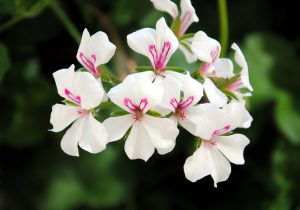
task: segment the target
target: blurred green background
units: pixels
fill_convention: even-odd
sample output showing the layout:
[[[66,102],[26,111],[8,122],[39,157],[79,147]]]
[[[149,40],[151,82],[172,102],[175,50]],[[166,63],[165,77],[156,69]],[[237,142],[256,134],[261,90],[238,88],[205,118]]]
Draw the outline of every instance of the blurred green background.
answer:
[[[183,167],[184,161],[193,151],[193,142],[191,136],[183,130],[178,138],[175,150],[166,156],[153,155],[147,163],[139,160],[129,161],[123,150],[124,141],[109,145],[105,151],[97,155],[93,155],[81,150],[79,158],[71,157],[63,153],[60,148],[60,141],[64,131],[58,134],[47,131],[51,128],[49,121],[51,106],[62,99],[57,95],[52,73],[73,63],[80,67],[75,57],[78,46],[76,29],[81,33],[86,26],[92,34],[101,29],[109,34],[110,39],[118,46],[117,54],[108,66],[121,78],[135,62],[142,65],[148,64],[147,60],[128,49],[126,42],[126,35],[142,27],[153,27],[160,16],[165,16],[170,24],[171,19],[164,13],[155,10],[149,0],[76,0],[72,1],[44,0],[0,0],[0,171],[0,210],[94,210],[98,209],[155,210],[193,209],[226,210],[300,210],[300,58],[299,14],[297,2],[273,0],[252,0],[228,1],[230,44],[234,41],[240,45],[249,64],[250,79],[255,91],[249,101],[249,108],[254,120],[251,129],[239,131],[250,137],[251,143],[245,150],[246,165],[242,166],[233,166],[230,179],[214,188],[211,178],[207,177],[195,183],[191,183],[184,178]],[[193,0],[200,22],[192,25],[189,31],[205,30],[211,37],[219,38],[218,1],[204,0]],[[197,64],[188,66],[178,51],[173,57],[170,64],[193,69],[197,68]]]

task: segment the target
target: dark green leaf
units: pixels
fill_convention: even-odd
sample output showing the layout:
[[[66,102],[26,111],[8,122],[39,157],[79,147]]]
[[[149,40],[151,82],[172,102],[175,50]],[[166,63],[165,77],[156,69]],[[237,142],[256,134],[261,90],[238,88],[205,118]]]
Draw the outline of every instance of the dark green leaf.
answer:
[[[135,69],[135,71],[140,72],[149,71],[153,71],[153,67],[149,66],[137,66]]]
[[[2,44],[0,42],[0,80],[2,79],[4,75],[8,70],[10,67],[10,61],[6,47]]]
[[[168,70],[180,73],[183,73],[188,72],[183,68],[170,66],[166,66],[165,69]]]
[[[146,114],[156,117],[162,117],[162,115],[158,112],[152,110],[148,110],[148,112]]]
[[[120,110],[113,111],[111,114],[111,116],[115,116],[114,117],[118,116],[122,116],[130,113],[128,113],[128,112],[122,109],[118,109]]]

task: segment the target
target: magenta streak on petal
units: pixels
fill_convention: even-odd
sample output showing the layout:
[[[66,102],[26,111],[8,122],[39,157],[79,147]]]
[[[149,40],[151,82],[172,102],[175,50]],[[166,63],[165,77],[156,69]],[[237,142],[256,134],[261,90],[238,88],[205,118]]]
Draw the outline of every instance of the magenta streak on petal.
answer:
[[[225,133],[230,129],[230,125],[226,125],[225,127],[214,131],[212,135],[215,136]]]
[[[132,102],[129,98],[125,98],[124,101],[125,106],[133,112],[136,112],[137,110],[137,108]]]
[[[91,57],[93,61],[92,61],[85,56],[81,51],[80,53],[80,57],[81,59],[88,71],[96,77],[98,77],[100,73],[99,74],[99,70],[93,65],[95,65],[96,57],[97,56],[93,55]]]
[[[155,69],[162,71],[165,67],[168,55],[171,47],[171,42],[169,41],[165,41],[161,52],[159,56],[155,45],[153,44],[149,45],[148,48],[153,60],[153,64]]]
[[[149,51],[151,54],[153,61],[153,66],[155,69],[157,61],[158,60],[158,56],[156,48],[154,44],[152,44],[148,46]]]
[[[227,87],[226,88],[227,90],[232,91],[236,91],[241,88],[242,88],[244,84],[243,83],[240,77],[239,79],[231,84]]]
[[[190,25],[190,23],[192,16],[191,12],[186,12],[181,19],[180,32],[179,36],[185,35],[184,34]]]
[[[219,57],[219,53],[220,49],[219,46],[215,46],[217,47],[213,50],[212,50],[210,54],[211,54],[212,62],[210,63],[204,63],[203,67],[201,69],[201,75],[204,76],[206,75],[208,70],[211,66],[211,65],[215,63],[215,62]],[[212,74],[211,76],[213,76]]]
[[[181,102],[178,106],[178,108],[182,110],[185,109],[191,105],[195,98],[194,96],[189,96],[185,101]]]
[[[66,88],[65,89],[65,93],[68,99],[73,102],[77,104],[78,105],[82,104],[81,103],[81,98],[80,96],[73,93],[69,90]]]
[[[175,112],[178,106],[178,102],[176,98],[172,98],[170,101],[170,104],[173,108],[174,109],[173,112]]]
[[[148,102],[147,98],[143,98],[143,100],[142,98],[139,104],[139,108],[143,113],[144,111],[144,110],[148,104]]]

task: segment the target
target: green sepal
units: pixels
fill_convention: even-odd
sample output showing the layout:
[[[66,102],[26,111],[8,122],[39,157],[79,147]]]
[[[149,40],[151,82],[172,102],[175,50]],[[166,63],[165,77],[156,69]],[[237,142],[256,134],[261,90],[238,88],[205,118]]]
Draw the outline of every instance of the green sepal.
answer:
[[[223,89],[227,87],[238,80],[240,77],[240,75],[236,75],[231,78],[227,80],[226,80],[217,86],[221,89]]]
[[[136,72],[142,72],[149,71],[153,71],[153,67],[149,66],[137,66],[135,69]]]
[[[177,37],[178,37],[180,32],[181,22],[180,16],[179,14],[173,22],[172,21],[171,29],[176,36]]]
[[[225,89],[221,89],[222,92],[227,96],[233,99],[238,100],[239,100],[235,94]]]
[[[162,115],[158,112],[152,110],[148,110],[146,114],[147,114],[151,116],[158,117],[162,117]]]
[[[179,41],[183,41],[187,39],[192,38],[194,37],[195,33],[189,33],[185,34],[183,36],[179,37]]]
[[[120,116],[126,115],[129,114],[128,112],[122,109],[118,109],[118,110],[113,111],[110,115],[115,117]]]
[[[166,66],[165,69],[168,70],[180,73],[183,73],[188,72],[183,68],[170,66]]]
[[[101,110],[99,109],[104,109],[111,108],[115,106],[116,106],[113,102],[109,101],[104,101],[106,102],[102,102],[99,106],[98,105],[95,109]]]
[[[73,102],[72,102],[68,100],[63,100],[63,103],[67,104],[65,105],[74,106],[79,106]]]

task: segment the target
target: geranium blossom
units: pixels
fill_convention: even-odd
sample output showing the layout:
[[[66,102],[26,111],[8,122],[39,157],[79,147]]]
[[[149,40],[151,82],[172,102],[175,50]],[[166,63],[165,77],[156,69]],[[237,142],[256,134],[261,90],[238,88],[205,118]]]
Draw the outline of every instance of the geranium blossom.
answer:
[[[170,77],[165,79],[164,86],[165,92],[162,100],[160,112],[166,115],[171,112],[173,113],[172,118],[176,123],[178,123],[187,130],[194,135],[196,135],[196,131],[198,120],[198,106],[194,106],[200,101],[203,95],[203,88],[202,84],[194,79],[187,73],[183,81],[183,97],[181,100],[181,91],[180,87],[176,85],[176,81]]]
[[[59,95],[68,101],[67,105],[59,104],[55,104],[52,109],[50,122],[53,126],[52,132],[60,132],[72,123],[72,126],[67,130],[61,142],[61,148],[66,153],[73,156],[79,156],[78,145],[83,149],[91,153],[98,153],[106,148],[107,133],[103,125],[94,118],[92,113],[92,109],[100,104],[101,101],[104,94],[104,90],[99,85],[95,78],[89,72],[74,72],[74,64],[69,67],[71,68],[59,70],[53,73]]]
[[[101,70],[98,65],[105,64],[111,59],[115,52],[116,48],[116,46],[110,42],[106,34],[105,33],[100,31],[96,33],[91,36],[90,35],[87,29],[84,29],[78,51],[76,56],[78,61],[96,78],[100,77],[101,73]]]
[[[246,145],[249,144],[249,139],[245,136],[241,134],[223,135],[233,131],[236,127],[248,128],[251,124],[252,118],[245,108],[243,103],[236,102],[232,102],[221,109],[211,104],[202,104],[200,108],[202,112],[198,122],[197,135],[203,139],[199,148],[194,153],[194,154],[187,159],[184,165],[184,170],[186,178],[193,182],[194,182],[208,175],[211,175],[214,181],[214,186],[216,187],[218,182],[221,182],[227,180],[231,172],[230,162],[236,164],[244,164],[243,152]]]
[[[112,102],[128,112],[128,114],[117,117],[110,117],[103,122],[108,132],[108,142],[116,141],[122,138],[131,126],[131,130],[125,143],[125,152],[130,159],[142,159],[147,162],[157,148],[158,154],[165,154],[171,151],[174,147],[176,138],[179,132],[176,125],[172,120],[165,118],[154,117],[147,114],[147,111],[155,106],[160,102],[163,95],[163,91],[162,87],[154,84],[144,77],[136,77],[138,78],[129,77],[124,82],[113,88],[107,93]]]

